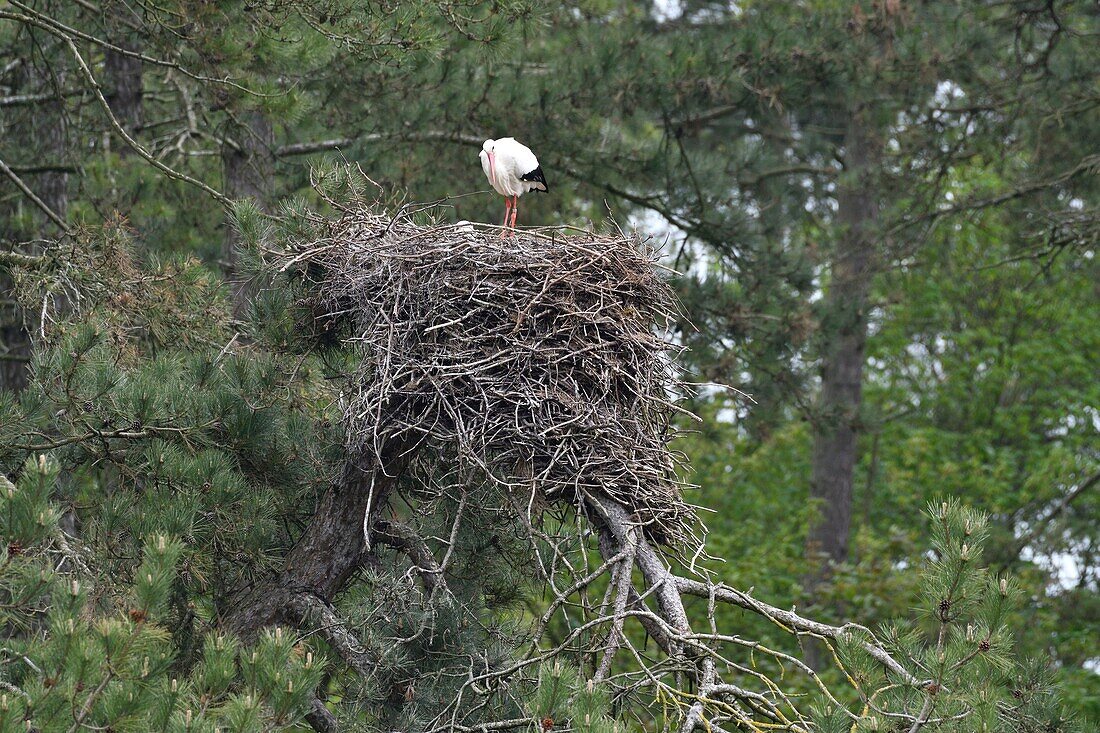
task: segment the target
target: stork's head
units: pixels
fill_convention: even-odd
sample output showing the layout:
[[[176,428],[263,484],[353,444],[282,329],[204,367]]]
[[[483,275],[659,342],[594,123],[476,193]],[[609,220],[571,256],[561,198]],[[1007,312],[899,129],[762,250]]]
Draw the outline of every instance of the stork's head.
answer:
[[[491,164],[494,157],[494,153],[496,141],[492,139],[484,140],[482,150],[479,154],[479,156],[484,163],[487,159]]]
[[[479,154],[484,167],[487,161],[492,180],[495,182],[496,177],[495,172],[495,147],[496,141],[492,139],[488,139],[483,143],[482,150]]]

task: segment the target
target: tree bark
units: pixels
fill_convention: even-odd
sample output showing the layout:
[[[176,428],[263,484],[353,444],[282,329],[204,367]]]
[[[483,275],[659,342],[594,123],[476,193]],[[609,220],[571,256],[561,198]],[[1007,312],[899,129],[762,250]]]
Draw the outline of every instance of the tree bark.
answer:
[[[35,106],[32,116],[32,122],[38,150],[41,160],[53,163],[61,163],[68,160],[68,120],[64,107],[64,100],[59,91],[56,96]],[[62,219],[66,218],[69,196],[69,174],[63,170],[54,170],[41,174],[37,181],[36,192],[45,204]],[[64,87],[64,73],[59,73],[56,79],[43,77],[39,82],[48,89],[52,88],[56,91]]]
[[[241,114],[241,124],[234,126],[222,149],[222,156],[226,196],[234,200],[253,199],[261,211],[269,211],[274,197],[275,153],[273,127],[269,118],[259,110]],[[245,283],[241,280],[238,264],[239,234],[230,226],[226,231],[222,258],[224,270],[232,288],[235,314],[241,318],[247,309],[248,293]]]
[[[804,584],[811,595],[828,575],[831,564],[847,560],[851,519],[853,480],[855,470],[867,328],[867,305],[878,233],[879,201],[875,176],[881,165],[882,146],[863,109],[857,109],[849,118],[844,141],[846,170],[838,188],[838,222],[840,229],[828,290],[825,295],[822,328],[821,388],[814,416],[811,496],[820,502],[821,513],[811,524],[807,541],[807,553],[813,566]]]
[[[105,76],[106,88],[105,97],[112,111],[125,130],[133,137],[143,126],[143,65],[142,60],[108,49],[105,53]],[[122,144],[118,149],[117,154],[124,158],[135,153],[128,145]],[[140,50],[140,45],[121,41],[121,47],[130,51]]]
[[[21,315],[17,306],[6,296],[0,306],[0,390],[19,391],[25,387],[29,378],[28,367],[30,356],[30,345],[29,336],[23,326]],[[0,293],[10,294],[14,292],[10,274],[0,271]]]
[[[322,497],[308,526],[287,556],[284,567],[275,578],[259,584],[229,612],[219,625],[245,638],[250,638],[263,627],[278,623],[297,625],[300,619],[294,617],[290,602],[293,597],[308,593],[329,604],[361,563],[367,548],[364,528],[372,526],[386,500],[395,487],[416,448],[415,441],[393,438],[385,448],[383,464],[377,465],[371,457],[362,453],[348,458],[340,478],[332,484]]]
[[[60,90],[64,87],[63,71],[54,77],[34,66],[30,66],[25,80],[31,93],[45,95],[33,105],[31,113],[31,155],[37,155],[38,160],[58,164],[67,161],[67,118]],[[24,389],[29,380],[28,366],[32,350],[31,337],[24,327],[23,314],[10,296],[14,293],[11,275],[5,271],[0,271],[0,290],[5,296],[0,305],[0,389],[16,391]],[[51,211],[62,219],[66,218],[69,196],[69,175],[66,167],[60,166],[35,175],[33,191]],[[55,225],[46,215],[42,214],[39,219],[42,233],[56,231]],[[16,238],[15,232],[3,231],[4,237]],[[9,185],[9,181],[5,178],[2,184]],[[37,254],[34,249],[25,254]]]

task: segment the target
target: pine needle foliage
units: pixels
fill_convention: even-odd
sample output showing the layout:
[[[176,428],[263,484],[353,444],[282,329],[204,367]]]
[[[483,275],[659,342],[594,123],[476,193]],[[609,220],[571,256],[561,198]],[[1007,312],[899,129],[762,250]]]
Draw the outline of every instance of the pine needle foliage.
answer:
[[[1047,669],[1031,661],[1018,659],[1013,650],[1014,631],[1006,625],[1009,613],[1019,598],[1018,586],[1008,577],[996,575],[981,562],[989,533],[987,516],[952,499],[929,506],[928,515],[932,525],[932,548],[922,575],[922,601],[910,617],[884,627],[879,634],[894,657],[908,661],[921,677],[916,684],[890,684],[889,678],[883,678],[879,665],[853,639],[866,640],[866,631],[856,629],[836,646],[836,663],[858,694],[864,710],[854,718],[829,705],[820,707],[815,717],[821,733],[927,730],[973,733],[1067,731],[1077,729],[1060,707]],[[904,711],[914,719],[902,718],[897,712]]]
[[[592,499],[588,515],[539,507],[474,473],[449,469],[445,450],[417,462],[385,500],[371,530],[373,541],[338,594],[243,638],[225,632],[241,598],[276,576],[348,459],[344,397],[365,378],[363,350],[325,335],[325,318],[301,298],[303,284],[255,279],[252,322],[239,332],[222,289],[192,260],[137,263],[124,228],[81,233],[58,265],[20,275],[26,308],[37,307],[39,335],[29,387],[0,401],[0,628],[4,629],[0,688],[0,731],[270,731],[303,729],[455,731],[486,729],[606,733],[642,729],[783,730],[801,733],[932,730],[945,733],[1068,733],[1075,728],[1063,713],[1044,663],[1018,661],[1010,621],[1016,586],[983,566],[987,518],[953,500],[930,508],[934,543],[923,568],[921,604],[897,623],[880,629],[820,624],[688,571],[682,575],[623,507]],[[263,269],[274,253],[263,248],[314,233],[310,206],[295,201],[278,220],[245,205],[234,212],[252,261]],[[733,631],[717,626],[719,602],[784,632],[753,639],[751,622]],[[800,640],[808,635],[826,643],[835,669],[816,674],[801,661]],[[418,235],[434,227],[405,222],[403,233]]]
[[[81,233],[53,265],[17,276],[24,303],[38,306],[41,346],[34,353],[31,385],[16,397],[6,394],[0,404],[0,462],[2,502],[5,657],[1,730],[75,731],[80,729],[250,731],[292,728],[308,710],[325,668],[320,652],[303,644],[297,634],[275,630],[244,646],[216,628],[232,597],[267,569],[290,540],[291,527],[324,480],[328,401],[306,367],[295,373],[281,357],[236,345],[223,292],[207,269],[188,259],[141,265],[133,260],[129,233],[119,225]]]
[[[0,524],[5,544],[0,553],[0,593],[4,599],[0,620],[4,628],[4,671],[0,686],[0,731],[72,731],[90,729],[145,731],[255,731],[290,728],[309,710],[310,695],[324,672],[323,662],[280,628],[264,635],[253,647],[243,647],[229,637],[214,633],[206,635],[199,664],[183,669],[171,627],[175,621],[172,600],[186,546],[164,535],[150,535],[140,542],[140,560],[129,577],[89,579],[91,557],[59,528],[60,510],[50,501],[62,466],[54,459],[41,455],[28,460],[15,483],[0,475]]]

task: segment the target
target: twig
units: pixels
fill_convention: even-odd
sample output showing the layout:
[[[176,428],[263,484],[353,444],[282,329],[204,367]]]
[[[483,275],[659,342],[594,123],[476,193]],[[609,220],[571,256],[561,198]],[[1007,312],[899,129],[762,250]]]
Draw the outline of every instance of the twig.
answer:
[[[71,231],[66,222],[32,191],[4,161],[0,158],[0,170],[21,190],[24,195],[66,234],[71,234]],[[11,253],[5,253],[7,257],[20,257]]]

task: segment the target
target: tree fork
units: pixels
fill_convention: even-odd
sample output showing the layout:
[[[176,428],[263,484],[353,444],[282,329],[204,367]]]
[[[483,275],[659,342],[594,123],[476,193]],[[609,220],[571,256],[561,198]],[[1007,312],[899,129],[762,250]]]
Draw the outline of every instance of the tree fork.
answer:
[[[658,614],[669,627],[669,634],[658,628],[652,630],[651,635],[671,657],[684,656],[685,650],[682,638],[676,637],[690,635],[692,631],[675,578],[665,562],[638,529],[626,508],[615,502],[603,499],[590,499],[589,503],[598,532],[601,553],[608,560],[627,548],[627,556],[640,571],[655,600]],[[639,602],[636,594],[634,603]]]
[[[419,441],[403,438],[393,438],[383,447],[380,462],[372,452],[360,451],[348,457],[340,476],[323,495],[309,524],[287,556],[283,569],[271,580],[260,583],[241,600],[221,622],[221,626],[245,638],[251,638],[263,627],[278,623],[296,626],[301,622],[301,612],[295,610],[295,599],[306,593],[329,604],[361,563],[366,546],[365,527],[371,527],[377,517],[377,510],[393,491],[417,447]]]

